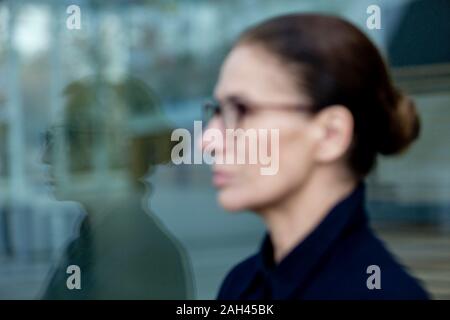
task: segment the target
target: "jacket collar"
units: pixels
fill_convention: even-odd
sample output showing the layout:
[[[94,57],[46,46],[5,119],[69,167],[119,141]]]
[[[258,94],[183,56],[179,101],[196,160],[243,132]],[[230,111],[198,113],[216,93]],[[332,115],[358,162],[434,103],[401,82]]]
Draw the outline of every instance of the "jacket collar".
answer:
[[[351,228],[368,223],[364,208],[365,194],[365,186],[362,181],[349,195],[334,206],[329,213],[315,229],[288,254],[278,265],[274,266],[273,259],[273,250],[270,235],[266,233],[259,252],[256,257],[257,264],[256,268],[264,277],[270,281],[272,290],[271,297],[274,299],[287,299],[291,298],[295,291],[300,290],[320,264],[322,258],[326,256],[341,235]]]

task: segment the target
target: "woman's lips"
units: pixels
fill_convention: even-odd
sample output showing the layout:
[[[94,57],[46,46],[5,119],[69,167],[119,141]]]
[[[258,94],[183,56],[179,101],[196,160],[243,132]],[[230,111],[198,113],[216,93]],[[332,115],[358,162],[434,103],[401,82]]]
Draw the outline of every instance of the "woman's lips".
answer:
[[[229,182],[231,179],[231,175],[228,173],[221,171],[214,171],[213,174],[213,183],[215,187],[222,187],[229,183]]]

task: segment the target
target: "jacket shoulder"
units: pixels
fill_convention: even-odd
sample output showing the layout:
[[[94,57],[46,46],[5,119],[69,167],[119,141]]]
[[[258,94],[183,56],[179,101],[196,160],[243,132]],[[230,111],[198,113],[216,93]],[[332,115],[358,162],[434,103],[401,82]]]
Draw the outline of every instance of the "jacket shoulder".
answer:
[[[330,296],[339,299],[413,300],[429,299],[429,295],[423,288],[419,281],[409,273],[408,269],[398,261],[381,239],[379,239],[371,229],[368,228],[352,234],[342,240],[328,261],[327,266],[319,274],[314,286],[313,292],[320,288],[328,287],[327,291]]]

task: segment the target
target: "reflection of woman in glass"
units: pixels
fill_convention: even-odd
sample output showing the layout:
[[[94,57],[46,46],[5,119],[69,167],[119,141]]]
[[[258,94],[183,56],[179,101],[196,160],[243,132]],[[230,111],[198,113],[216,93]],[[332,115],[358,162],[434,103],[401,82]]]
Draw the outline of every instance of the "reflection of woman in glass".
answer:
[[[188,260],[183,249],[150,212],[147,211],[145,188],[151,186],[141,179],[153,171],[156,164],[168,162],[170,153],[170,128],[165,120],[151,91],[139,80],[128,78],[118,83],[112,83],[97,79],[89,79],[72,83],[65,90],[66,103],[64,124],[53,128],[45,155],[45,161],[50,164],[56,195],[59,200],[71,200],[79,202],[88,213],[81,225],[80,234],[67,248],[46,290],[44,298],[49,299],[181,299],[192,298],[193,287]],[[69,265],[78,265],[81,270],[81,290],[69,290],[66,285],[67,276],[66,270]]]
[[[238,40],[223,65],[215,93],[216,105],[208,104],[211,117],[208,128],[223,130],[230,128],[279,129],[279,172],[275,175],[260,175],[260,165],[243,165],[215,164],[213,168],[213,181],[218,190],[218,201],[228,211],[250,210],[258,213],[266,224],[268,231],[259,252],[237,265],[228,275],[220,288],[219,299],[423,299],[428,296],[415,279],[407,273],[370,229],[365,212],[365,191],[364,178],[374,166],[377,154],[392,155],[405,150],[418,136],[419,124],[413,103],[393,86],[384,63],[377,50],[362,32],[343,20],[327,16],[299,14],[275,18],[248,29]],[[231,152],[203,135],[202,148],[214,148],[216,157]]]

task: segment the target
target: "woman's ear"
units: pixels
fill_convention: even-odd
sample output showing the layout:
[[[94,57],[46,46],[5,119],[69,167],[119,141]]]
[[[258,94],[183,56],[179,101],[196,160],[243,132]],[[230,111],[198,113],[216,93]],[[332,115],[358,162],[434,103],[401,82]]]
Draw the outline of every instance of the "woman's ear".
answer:
[[[354,119],[349,109],[341,105],[333,105],[322,110],[315,116],[314,123],[315,128],[317,131],[317,146],[315,154],[316,160],[323,163],[332,162],[340,159],[344,157],[349,149],[353,138]]]

